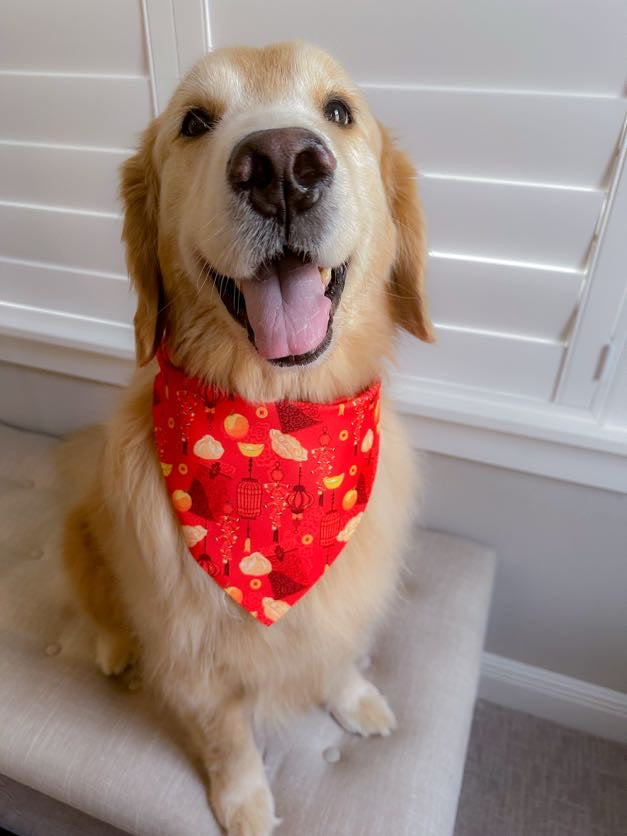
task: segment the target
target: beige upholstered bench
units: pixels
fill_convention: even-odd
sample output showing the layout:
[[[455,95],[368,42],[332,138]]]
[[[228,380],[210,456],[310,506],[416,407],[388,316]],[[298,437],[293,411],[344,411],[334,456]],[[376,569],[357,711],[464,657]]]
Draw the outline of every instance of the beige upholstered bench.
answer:
[[[131,677],[121,682],[108,681],[95,669],[85,628],[69,602],[58,565],[59,493],[70,494],[73,486],[56,482],[51,457],[56,440],[0,426],[0,825],[16,833],[32,836],[89,836],[125,833],[146,836],[196,836],[219,833],[208,807],[202,782],[163,718]],[[267,740],[265,759],[282,821],[277,836],[448,836],[452,834],[478,675],[495,558],[489,550],[444,534],[422,532],[396,607],[371,654],[369,675],[385,692],[398,717],[399,730],[389,738],[364,740],[347,735],[321,710],[294,722],[290,730]]]

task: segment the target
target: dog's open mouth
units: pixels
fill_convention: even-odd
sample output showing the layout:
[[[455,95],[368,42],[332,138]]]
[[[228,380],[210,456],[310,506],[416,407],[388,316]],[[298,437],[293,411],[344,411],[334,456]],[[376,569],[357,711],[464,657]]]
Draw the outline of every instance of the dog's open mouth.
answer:
[[[233,318],[247,329],[249,337],[262,357],[279,366],[303,365],[312,362],[324,352],[331,342],[333,315],[344,288],[348,263],[346,262],[335,268],[322,268],[310,259],[286,249],[281,256],[261,266],[253,277],[236,283],[233,279],[220,274],[208,265],[209,273],[225,306]]]

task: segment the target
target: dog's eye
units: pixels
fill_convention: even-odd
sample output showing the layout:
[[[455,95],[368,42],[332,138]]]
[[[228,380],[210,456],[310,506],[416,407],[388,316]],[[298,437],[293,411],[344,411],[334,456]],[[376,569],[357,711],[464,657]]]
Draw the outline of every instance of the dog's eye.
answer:
[[[193,108],[186,113],[181,124],[181,135],[192,138],[197,137],[211,130],[215,122],[208,112],[201,108]]]
[[[339,99],[331,99],[326,103],[324,110],[324,114],[327,119],[334,123],[346,126],[352,123],[353,119],[351,109],[346,103]]]

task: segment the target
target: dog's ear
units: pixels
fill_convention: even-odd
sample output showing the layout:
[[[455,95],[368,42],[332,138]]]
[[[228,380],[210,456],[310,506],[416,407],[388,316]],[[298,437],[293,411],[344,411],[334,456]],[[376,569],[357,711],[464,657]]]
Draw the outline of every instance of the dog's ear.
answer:
[[[153,162],[153,147],[157,131],[157,124],[154,120],[143,133],[137,153],[123,164],[121,170],[120,193],[124,206],[123,240],[126,247],[126,260],[132,284],[139,298],[134,320],[137,365],[143,366],[153,358],[163,335],[165,324],[163,312],[164,298],[158,255],[158,230],[159,178]]]
[[[426,238],[423,217],[417,194],[415,170],[409,158],[395,146],[389,132],[383,125],[379,124],[382,137],[381,174],[391,214],[397,229],[398,242],[389,291],[391,310],[398,325],[413,335],[427,342],[431,342],[435,339],[426,301],[424,279],[426,260]]]

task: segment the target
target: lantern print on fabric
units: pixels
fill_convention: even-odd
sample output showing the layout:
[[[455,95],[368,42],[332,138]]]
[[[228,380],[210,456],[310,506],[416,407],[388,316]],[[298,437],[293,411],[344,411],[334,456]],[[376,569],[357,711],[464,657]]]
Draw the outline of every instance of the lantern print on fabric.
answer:
[[[378,382],[355,398],[324,404],[302,402],[252,403],[220,393],[172,365],[163,346],[157,354],[160,368],[154,383],[153,413],[155,441],[167,489],[189,551],[200,567],[218,583],[229,597],[265,625],[271,625],[284,616],[334,562],[359,525],[371,493],[377,466],[379,446],[380,386]]]

